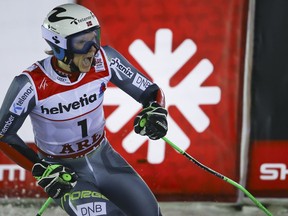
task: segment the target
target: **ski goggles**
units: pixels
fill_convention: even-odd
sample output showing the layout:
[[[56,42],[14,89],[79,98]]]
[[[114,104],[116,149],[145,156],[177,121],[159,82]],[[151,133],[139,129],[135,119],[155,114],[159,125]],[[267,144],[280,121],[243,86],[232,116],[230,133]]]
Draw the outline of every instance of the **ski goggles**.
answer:
[[[93,45],[98,51],[100,48],[100,27],[98,26],[85,30],[81,32],[70,35],[65,38],[61,37],[60,35],[56,35],[54,32],[50,31],[42,26],[42,34],[45,39],[51,42],[59,47],[64,49],[68,51],[69,53],[84,54],[88,53],[88,52],[91,48]]]
[[[94,28],[83,31],[79,33],[74,34],[67,37],[67,50],[70,52],[78,54],[86,54],[91,48],[93,45],[98,51],[100,48],[100,27],[94,27]]]

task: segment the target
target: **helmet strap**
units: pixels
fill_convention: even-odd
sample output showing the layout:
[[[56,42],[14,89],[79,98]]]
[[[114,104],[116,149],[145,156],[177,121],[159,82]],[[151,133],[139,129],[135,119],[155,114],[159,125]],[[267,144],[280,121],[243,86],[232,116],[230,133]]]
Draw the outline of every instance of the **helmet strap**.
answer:
[[[74,57],[74,54],[69,52],[68,53],[66,49],[65,51],[65,55],[63,59],[61,60],[59,61],[61,61],[67,65],[71,66],[70,67],[70,69],[72,73],[79,72],[80,72],[80,70],[78,66],[77,67],[73,61]],[[94,67],[96,64],[96,62],[94,58],[93,61],[91,65],[91,67]]]
[[[71,72],[79,72],[80,70],[75,64],[73,61],[74,55],[73,53],[70,53],[66,51],[65,54],[65,56],[62,61],[63,62],[68,65],[70,66]]]
[[[79,67],[76,66],[73,61],[69,64],[71,71],[72,72],[80,72],[80,71]]]
[[[65,50],[65,54],[63,59],[58,59],[60,60],[64,63],[68,65],[72,64],[70,63],[73,62],[74,55],[69,53]]]

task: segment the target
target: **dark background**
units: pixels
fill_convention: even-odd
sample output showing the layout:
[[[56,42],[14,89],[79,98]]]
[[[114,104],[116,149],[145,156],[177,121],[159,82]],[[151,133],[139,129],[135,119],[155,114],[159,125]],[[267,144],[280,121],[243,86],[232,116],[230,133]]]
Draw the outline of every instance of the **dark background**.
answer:
[[[254,45],[254,53],[252,77],[252,106],[251,136],[252,140],[281,140],[288,139],[288,95],[288,45],[287,41],[288,37],[288,0],[257,0],[256,3],[255,26]]]

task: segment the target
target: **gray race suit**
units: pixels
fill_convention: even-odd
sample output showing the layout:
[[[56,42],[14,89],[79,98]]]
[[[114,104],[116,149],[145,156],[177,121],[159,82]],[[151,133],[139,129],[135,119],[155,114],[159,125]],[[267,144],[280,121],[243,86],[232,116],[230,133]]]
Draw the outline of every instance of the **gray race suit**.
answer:
[[[114,49],[108,46],[103,46],[95,56],[95,63],[88,73],[81,74],[77,81],[71,82],[67,76],[57,73],[52,63],[52,57],[48,57],[34,64],[13,80],[3,102],[0,112],[0,141],[8,144],[33,163],[39,162],[43,159],[50,163],[61,164],[74,170],[79,177],[76,185],[71,192],[54,201],[70,215],[107,215],[156,216],[161,215],[159,206],[153,194],[143,180],[125,159],[114,150],[105,136],[105,123],[103,107],[103,96],[109,81],[143,105],[155,99],[159,87],[133,66],[119,53]],[[36,144],[39,150],[37,154],[18,136],[17,132],[29,114],[31,120]]]

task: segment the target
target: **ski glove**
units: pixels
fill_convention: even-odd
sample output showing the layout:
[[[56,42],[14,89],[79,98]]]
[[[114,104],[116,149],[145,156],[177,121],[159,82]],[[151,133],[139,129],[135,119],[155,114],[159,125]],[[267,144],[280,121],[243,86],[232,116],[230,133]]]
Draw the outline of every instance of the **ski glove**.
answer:
[[[155,102],[151,102],[148,107],[144,108],[136,117],[134,121],[134,130],[137,134],[144,135],[142,136],[147,135],[150,139],[155,140],[159,139],[165,136],[167,132],[168,128],[167,123],[167,110],[159,105],[159,104]]]
[[[65,195],[65,193],[69,192],[76,184],[78,176],[68,168],[58,164],[49,164],[45,162],[40,162],[42,163],[35,163],[32,169],[32,175],[36,178],[37,182],[38,185],[42,187],[47,194],[52,198],[55,199],[60,198]]]

